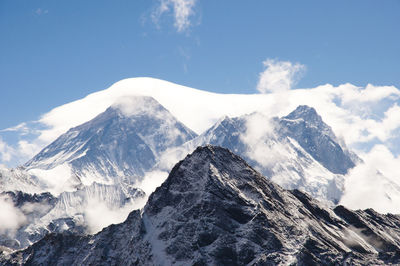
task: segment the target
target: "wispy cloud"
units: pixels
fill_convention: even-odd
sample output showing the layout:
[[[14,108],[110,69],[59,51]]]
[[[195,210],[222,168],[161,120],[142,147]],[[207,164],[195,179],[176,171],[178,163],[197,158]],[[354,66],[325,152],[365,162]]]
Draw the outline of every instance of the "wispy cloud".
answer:
[[[9,164],[14,165],[17,163],[23,163],[30,159],[35,154],[39,152],[43,146],[49,142],[44,142],[38,139],[36,134],[34,137],[28,136],[27,131],[31,131],[26,127],[21,127],[17,126],[17,127],[10,129],[0,130],[0,133],[10,131],[17,136],[22,139],[17,141],[15,144],[11,144],[6,141],[0,136],[0,164]]]
[[[16,125],[18,126],[11,127],[1,130],[0,131],[1,132],[18,132],[23,135],[25,135],[31,133],[31,130],[27,124],[28,123],[23,122],[23,123]]]
[[[34,11],[34,13],[38,16],[44,15],[49,13],[50,12],[46,9],[40,8],[36,8]]]
[[[271,167],[276,163],[286,158],[284,154],[286,152],[282,149],[281,144],[270,141],[276,137],[274,132],[276,125],[274,121],[268,117],[262,114],[258,113],[253,113],[253,114],[246,116],[246,132],[240,135],[240,139],[247,145],[248,149],[246,155],[253,160],[254,160],[264,167]]]
[[[306,66],[299,63],[293,63],[289,61],[280,61],[272,59],[266,59],[263,63],[265,70],[259,74],[259,79],[257,89],[260,93],[266,93],[287,91],[293,87],[303,75],[306,69]]]
[[[15,155],[16,152],[14,148],[10,146],[5,142],[4,142],[2,138],[0,136],[0,157],[2,162],[5,163],[10,162]]]
[[[152,12],[151,17],[154,23],[159,27],[160,19],[163,15],[172,13],[174,20],[174,26],[179,33],[186,31],[192,24],[190,19],[194,14],[194,8],[197,0],[159,0],[159,3],[155,10]]]

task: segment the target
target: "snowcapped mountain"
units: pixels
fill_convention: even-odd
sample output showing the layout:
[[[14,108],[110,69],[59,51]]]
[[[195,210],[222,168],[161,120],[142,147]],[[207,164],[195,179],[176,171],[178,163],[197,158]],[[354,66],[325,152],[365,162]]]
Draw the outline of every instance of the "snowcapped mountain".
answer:
[[[24,165],[30,174],[41,176],[55,175],[60,168],[66,169],[63,174],[68,177],[63,181],[78,184],[89,185],[93,182],[97,182],[111,184],[119,180],[132,184],[155,164],[160,154],[168,148],[175,147],[180,145],[197,135],[177,120],[162,106],[151,97],[141,96],[136,96],[121,100],[93,119],[79,126],[72,128],[49,145]]]
[[[330,127],[325,124],[313,108],[301,106],[285,117],[271,119],[257,113],[234,118],[224,117],[202,134],[198,136],[175,118],[163,107],[151,97],[137,96],[118,101],[92,120],[69,130],[57,139],[24,165],[25,173],[25,180],[43,184],[38,192],[50,191],[57,196],[57,203],[39,217],[35,217],[29,224],[20,228],[13,239],[17,241],[8,247],[24,247],[38,240],[48,233],[70,231],[80,233],[97,232],[102,228],[125,217],[129,211],[144,204],[146,197],[138,187],[145,187],[140,182],[149,183],[155,188],[164,180],[164,176],[155,180],[149,179],[149,173],[164,171],[165,177],[176,161],[183,158],[199,146],[209,144],[225,147],[242,156],[254,167],[270,179],[288,189],[300,189],[321,200],[325,200],[331,204],[339,201],[343,191],[343,176],[336,172],[343,172],[354,165],[346,148],[340,145]],[[95,222],[90,218],[97,214],[89,209],[107,212],[112,219],[106,219],[102,222]],[[328,161],[324,153],[332,154],[335,160]],[[96,209],[92,206],[93,202],[101,202],[101,206]]]
[[[24,212],[19,212],[23,219],[30,222],[19,227],[16,233],[9,236],[3,236],[3,243],[10,247],[24,247],[40,239],[45,235],[51,232],[71,231],[80,233],[95,232],[112,223],[121,222],[131,210],[142,206],[147,198],[142,190],[132,187],[156,163],[160,154],[168,148],[176,147],[193,138],[197,135],[174,118],[169,112],[151,97],[138,96],[123,99],[110,106],[107,110],[91,120],[77,127],[71,129],[45,148],[22,167],[12,170],[4,169],[0,172],[3,191],[22,191],[32,193],[38,193],[49,191],[58,198],[53,206],[44,205],[45,212],[39,216],[31,217]],[[108,217],[102,221],[96,221],[96,216],[103,214]],[[17,210],[23,207],[14,204]]]
[[[340,144],[332,129],[326,124],[313,108],[306,106],[300,106],[285,117],[271,119],[259,113],[255,113],[235,118],[224,117],[213,126],[202,134],[178,148],[169,150],[159,164],[166,169],[173,167],[167,162],[171,162],[170,157],[182,159],[188,153],[192,152],[196,147],[208,144],[216,145],[227,148],[246,159],[249,163],[264,175],[285,188],[290,189],[300,189],[310,193],[313,197],[333,203],[339,202],[344,190],[344,174],[353,167],[358,158],[348,150],[344,144]]]
[[[309,153],[312,157],[333,173],[338,174],[345,174],[356,165],[352,160],[357,160],[357,156],[349,151],[343,141],[341,144],[330,127],[324,123],[314,108],[302,105],[288,115],[282,118],[279,122],[281,126],[281,133],[296,140],[305,151]]]
[[[0,263],[8,265],[30,264],[87,265],[223,265],[284,265],[293,264],[306,265],[349,264],[354,265],[399,263],[400,256],[400,217],[395,215],[383,215],[370,210],[352,212],[341,205],[331,210],[298,190],[288,191],[275,184],[259,174],[243,160],[229,151],[219,147],[208,146],[197,148],[194,153],[175,165],[167,179],[150,197],[143,211],[132,211],[124,223],[109,226],[95,235],[81,236],[73,234],[51,234],[26,249],[9,254],[3,250]]]
[[[217,95],[158,81],[149,87],[150,81],[146,79],[146,86],[132,88],[132,82],[124,81],[107,90],[53,110],[46,121],[61,117],[75,106],[83,115],[72,122],[74,126],[51,143],[24,165],[15,169],[0,168],[0,202],[20,217],[16,224],[3,230],[0,220],[0,252],[4,250],[0,263],[48,264],[51,260],[61,264],[118,264],[132,262],[139,264],[263,264],[391,263],[399,260],[399,217],[394,215],[382,215],[370,210],[352,212],[341,206],[332,209],[343,197],[347,172],[365,173],[357,167],[361,161],[321,118],[314,108],[302,104],[286,116],[272,118],[254,110],[262,111],[268,97],[261,96]],[[384,181],[381,196],[397,203],[400,187],[380,173],[370,176]],[[170,88],[179,93],[196,96],[184,103],[170,95]],[[228,104],[223,108],[216,107],[222,98],[239,105],[243,99],[247,101],[246,108]],[[197,148],[209,144],[222,146],[244,158],[246,162],[224,149],[212,146]],[[161,184],[141,211],[130,211],[143,207],[150,193]],[[24,249],[10,255],[6,248]],[[91,104],[90,114],[83,114],[86,104]],[[148,93],[147,88],[157,99],[139,95]],[[166,109],[157,101],[169,103]],[[315,202],[305,192],[320,200]],[[186,158],[170,171],[177,161]],[[123,224],[108,226],[126,220]],[[221,114],[225,115],[212,125]],[[191,121],[195,112],[195,122]]]

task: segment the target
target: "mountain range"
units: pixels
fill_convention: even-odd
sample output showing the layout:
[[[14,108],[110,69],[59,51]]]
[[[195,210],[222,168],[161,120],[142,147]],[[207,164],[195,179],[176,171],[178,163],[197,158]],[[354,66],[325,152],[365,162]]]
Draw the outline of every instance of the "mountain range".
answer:
[[[141,264],[242,264],[339,263],[394,263],[399,256],[398,215],[381,215],[371,210],[353,212],[338,204],[346,190],[345,183],[346,174],[363,161],[340,140],[313,107],[301,105],[284,117],[272,117],[256,112],[234,117],[224,116],[199,135],[182,123],[151,96],[131,96],[117,101],[90,120],[68,130],[22,166],[12,169],[0,168],[0,199],[11,203],[23,222],[12,230],[0,231],[0,244],[3,248],[2,259],[7,264],[20,263],[47,264],[54,260],[61,264],[118,264],[129,261]],[[392,186],[386,190],[388,197],[400,193],[400,188]],[[79,256],[67,257],[74,249]],[[124,250],[115,247],[121,244],[128,245]],[[293,239],[289,238],[291,230],[295,233]],[[97,258],[99,253],[106,254]]]
[[[147,203],[143,210],[132,211],[123,223],[107,227],[97,234],[84,236],[70,233],[50,234],[26,249],[6,255],[3,251],[2,264],[7,265],[27,264],[34,265],[198,265],[338,265],[392,264],[400,262],[400,217],[395,215],[383,215],[370,210],[353,212],[340,205],[331,210],[298,190],[286,190],[270,181],[252,168],[242,159],[226,149],[210,145],[200,147],[174,166],[165,182],[151,194]]]
[[[128,212],[117,213],[119,208],[142,207],[147,197],[143,191],[150,193],[165,179],[175,163],[199,146],[211,144],[227,148],[241,156],[265,176],[287,189],[300,189],[331,206],[338,203],[344,191],[344,174],[356,164],[357,156],[350,152],[344,144],[340,144],[331,128],[325,124],[313,107],[301,106],[283,118],[269,118],[259,113],[254,113],[235,118],[223,117],[202,134],[198,135],[181,123],[166,109],[150,96],[135,96],[116,103],[111,106],[91,120],[68,130],[22,166],[13,171],[13,175],[3,178],[3,189],[10,187],[12,191],[22,191],[26,193],[45,193],[50,191],[55,198],[55,205],[44,207],[48,212],[37,215],[10,237],[2,236],[9,247],[15,248],[28,246],[50,232],[72,231],[77,232],[95,232],[110,223],[122,222]],[[108,222],[92,225],[90,221],[90,203],[96,201],[105,203],[104,210],[111,213],[114,218]],[[155,180],[148,178],[153,172],[158,176]],[[151,189],[147,189],[142,183],[151,183]]]

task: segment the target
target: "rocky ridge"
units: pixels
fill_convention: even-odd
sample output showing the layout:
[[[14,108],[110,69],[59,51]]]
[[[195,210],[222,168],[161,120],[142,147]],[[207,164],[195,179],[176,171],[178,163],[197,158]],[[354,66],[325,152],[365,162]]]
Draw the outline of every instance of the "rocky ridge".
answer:
[[[10,265],[24,264],[73,265],[91,264],[96,265],[188,265],[279,265],[296,264],[300,265],[345,264],[359,265],[372,264],[398,264],[400,260],[400,217],[396,215],[381,215],[372,210],[358,211],[351,211],[342,206],[331,209],[326,207],[299,190],[286,190],[268,180],[252,168],[242,159],[226,149],[213,146],[198,147],[193,153],[175,165],[166,181],[153,193],[142,211],[133,211],[123,223],[107,227],[96,235],[82,236],[71,234],[51,234],[29,247],[11,254],[3,252],[1,264]]]

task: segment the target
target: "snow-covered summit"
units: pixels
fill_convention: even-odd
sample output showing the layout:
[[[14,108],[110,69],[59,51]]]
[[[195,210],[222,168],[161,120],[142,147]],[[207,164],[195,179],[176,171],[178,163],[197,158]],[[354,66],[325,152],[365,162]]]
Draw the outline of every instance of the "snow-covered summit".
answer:
[[[306,121],[311,124],[317,124],[317,125],[322,123],[322,119],[315,109],[315,108],[305,105],[299,105],[299,106],[284,118],[292,120],[298,119],[302,119]]]
[[[224,117],[199,136],[177,148],[171,150],[160,160],[166,170],[173,166],[164,162],[168,157],[181,158],[191,152],[198,146],[209,144],[221,146],[227,148],[246,159],[248,163],[270,179],[287,189],[300,189],[309,193],[316,198],[337,204],[343,194],[344,186],[344,178],[342,174],[354,165],[352,159],[348,154],[347,148],[339,143],[331,128],[326,124],[313,108],[306,106],[300,106],[288,115],[280,118],[271,118],[259,113],[254,113],[234,118]],[[329,162],[329,155],[334,158]]]
[[[280,128],[281,134],[286,135],[296,140],[313,158],[319,162],[326,168],[333,173],[338,174],[346,174],[348,170],[354,167],[357,157],[349,151],[344,143],[339,141],[335,134],[330,126],[326,124],[318,114],[314,108],[302,105],[298,107],[291,113],[280,120]]]
[[[112,183],[117,179],[125,179],[129,182],[134,182],[154,165],[159,155],[168,148],[175,147],[180,145],[196,136],[194,132],[181,123],[167,110],[151,97],[143,96],[136,96],[128,98],[121,99],[93,119],[79,126],[72,128],[62,135],[25,164],[26,169],[34,174],[40,175],[42,170],[51,170],[64,165],[70,168],[70,175],[79,179],[85,184],[96,182]]]

